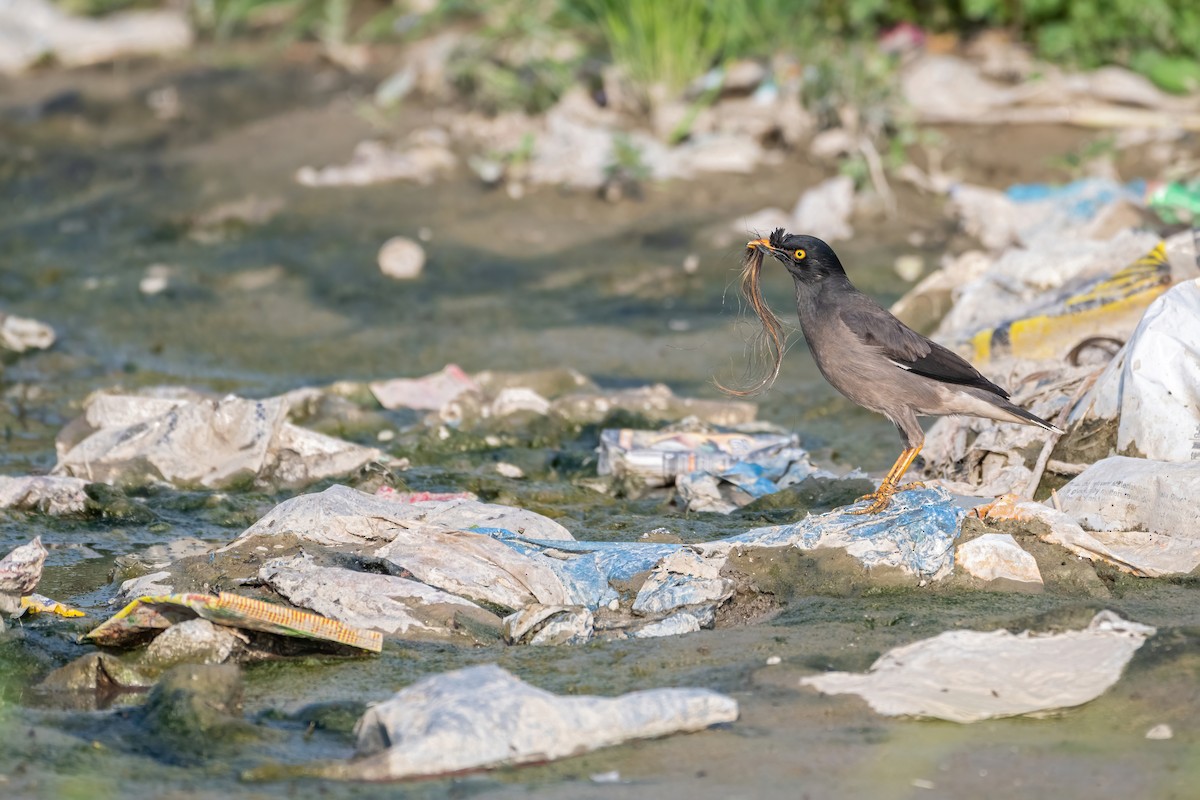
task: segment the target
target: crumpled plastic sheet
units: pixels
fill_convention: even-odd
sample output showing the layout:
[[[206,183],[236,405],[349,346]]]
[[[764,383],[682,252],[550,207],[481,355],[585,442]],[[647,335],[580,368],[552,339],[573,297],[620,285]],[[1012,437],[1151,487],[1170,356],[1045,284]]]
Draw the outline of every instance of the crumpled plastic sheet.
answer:
[[[478,527],[499,528],[520,532],[531,538],[555,541],[574,541],[566,527],[546,517],[525,509],[463,499],[406,503],[399,503],[384,496],[370,495],[342,485],[334,485],[321,492],[303,494],[282,502],[240,535],[236,541],[257,535],[291,531],[310,541],[325,545],[356,544],[374,541],[385,542],[393,540],[397,526],[409,523],[431,523],[462,531]]]
[[[734,582],[721,574],[730,550],[739,547],[842,547],[867,567],[890,566],[922,578],[939,578],[949,572],[953,561],[953,543],[963,511],[944,490],[905,491],[880,515],[857,516],[838,511],[812,516],[794,525],[765,528],[701,545],[646,542],[583,542],[567,538],[539,538],[532,534],[562,527],[529,511],[468,501],[401,504],[336,485],[323,492],[304,495],[283,502],[221,551],[262,541],[259,537],[290,534],[302,541],[388,561],[408,577],[453,596],[512,610],[504,625],[509,639],[525,642],[540,636],[540,643],[582,640],[594,633],[589,615],[605,611],[604,630],[631,636],[667,635],[713,624],[715,609],[733,595]],[[291,572],[298,564],[314,573],[311,581],[295,574],[275,588],[292,601],[333,617],[365,626],[387,629],[397,618],[397,609],[359,596],[358,588],[322,592],[318,606],[315,593],[323,571],[301,559],[287,562]],[[636,596],[624,596],[624,584],[645,573]],[[275,586],[279,564],[274,563],[262,577]],[[170,574],[153,574],[138,580],[161,584]],[[359,573],[338,569],[337,585]],[[434,628],[445,620],[427,616],[421,619]],[[370,624],[372,614],[379,614],[379,625]]]
[[[802,679],[801,683],[826,694],[858,694],[877,712],[884,715],[926,717],[965,723],[1000,717],[1042,713],[1077,706],[1097,698],[1115,684],[1131,657],[1156,630],[1152,627],[1125,620],[1112,611],[1100,611],[1086,629],[1053,634],[963,631],[951,631],[892,650],[878,658],[867,673],[832,672]]]
[[[456,364],[448,364],[439,372],[418,378],[399,378],[369,383],[369,389],[384,408],[393,410],[403,408],[419,410],[438,410],[466,391],[478,391],[479,385]]]
[[[356,726],[357,756],[328,775],[347,779],[381,780],[440,775],[504,765],[550,761],[631,740],[699,730],[738,719],[738,705],[732,698],[704,689],[659,689],[635,692],[613,698],[555,695],[523,682],[496,665],[483,665],[424,678],[387,700],[368,709]]]
[[[1071,421],[1085,418],[1108,419],[1118,418],[1117,451],[1163,461],[1186,462],[1200,458],[1200,278],[1176,285],[1152,303],[1123,349],[1099,378],[1091,392],[1072,410]]]
[[[377,400],[387,409],[407,408],[432,412],[432,419],[453,427],[473,428],[519,412],[556,417],[582,424],[601,423],[616,410],[625,410],[652,420],[676,422],[693,418],[712,425],[733,426],[753,422],[758,408],[751,402],[678,397],[667,385],[659,384],[616,390],[601,390],[587,377],[573,370],[539,370],[517,373],[485,371],[469,375],[452,363],[439,372],[413,379],[404,378],[375,382],[369,385]]]
[[[718,430],[700,426],[696,428],[657,430],[607,429],[602,431],[597,470],[599,475],[631,476],[652,487],[675,485],[682,505],[689,511],[704,511],[728,514],[750,501],[798,483],[811,476],[830,477],[834,475],[813,465],[806,450],[800,448],[795,434]]]
[[[581,644],[590,640],[594,631],[594,618],[591,610],[584,607],[559,605],[549,606],[534,604],[517,611],[503,619],[503,631],[505,640],[510,644],[549,645]]]
[[[754,461],[739,461],[724,469],[692,472],[680,475],[676,479],[676,487],[680,500],[687,511],[702,511],[729,514],[746,503],[800,483],[809,477],[838,478],[834,473],[818,468],[811,463],[807,451],[797,447],[788,447],[770,455],[763,456]],[[857,469],[841,478],[852,479],[866,477],[866,474]]]
[[[1200,564],[1200,536],[1195,523],[1200,516],[1200,462],[1176,463],[1114,456],[1095,463],[1057,492],[1062,511],[1080,527],[1065,525],[1056,526],[1065,545],[1076,551],[1083,550],[1143,575],[1154,576],[1192,573]]]
[[[72,423],[60,436],[60,441],[81,430],[86,434],[77,441],[62,441],[54,474],[79,477],[98,482],[163,480],[219,488],[251,476],[258,481],[292,486],[307,484],[323,478],[347,473],[384,456],[379,450],[350,443],[293,425],[287,421],[288,401],[284,396],[252,401],[231,395],[216,399],[179,391],[173,396],[118,395],[98,394],[89,398],[82,420]]]
[[[899,491],[888,507],[876,514],[859,516],[842,509],[808,517],[796,523],[759,528],[727,538],[694,546],[699,552],[709,555],[728,552],[735,547],[778,547],[789,546],[807,550],[835,547],[843,549],[868,568],[895,567],[925,579],[938,579],[949,573],[953,566],[953,547],[965,509],[955,504],[950,494],[942,488]]]
[[[666,543],[562,541],[529,539],[500,528],[476,529],[504,543],[517,552],[545,565],[557,575],[566,593],[564,604],[583,606],[595,610],[619,599],[619,595],[609,582],[630,580],[639,573],[653,569],[659,562],[683,549],[684,545]],[[693,602],[703,602],[706,598],[698,597]]]
[[[956,494],[980,497],[996,497],[1004,494],[1025,492],[1033,476],[1033,459],[1027,460],[1029,452],[1036,453],[1052,435],[1041,428],[968,416],[949,416],[938,419],[927,433],[922,455],[925,462],[924,475],[936,478],[937,484]],[[1012,401],[1044,419],[1054,420],[1096,371],[1094,366],[1043,368],[1038,362],[1016,361],[996,366],[993,375],[1000,383],[1013,389]]]
[[[808,460],[807,452],[799,448],[795,434],[720,431],[703,428],[698,430],[662,430],[605,429],[601,432],[597,473],[635,476],[649,486],[670,486],[679,476],[697,472],[722,473],[737,469],[743,464],[772,461],[784,455],[783,467],[795,459]]]
[[[458,613],[470,616],[486,626],[499,627],[500,619],[467,600],[415,580],[384,574],[366,573],[341,567],[318,566],[307,553],[298,556],[270,560],[259,569],[259,577],[282,597],[295,605],[355,627],[377,629],[389,634],[412,638],[423,635],[461,640],[470,638],[464,629],[454,623]]]

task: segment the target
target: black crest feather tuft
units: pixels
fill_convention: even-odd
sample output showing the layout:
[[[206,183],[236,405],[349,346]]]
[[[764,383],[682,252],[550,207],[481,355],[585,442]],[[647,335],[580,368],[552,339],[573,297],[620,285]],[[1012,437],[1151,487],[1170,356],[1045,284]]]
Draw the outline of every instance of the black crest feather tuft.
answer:
[[[769,238],[769,243],[772,248],[779,249],[783,247],[783,242],[787,235],[785,228],[776,228],[771,234]]]

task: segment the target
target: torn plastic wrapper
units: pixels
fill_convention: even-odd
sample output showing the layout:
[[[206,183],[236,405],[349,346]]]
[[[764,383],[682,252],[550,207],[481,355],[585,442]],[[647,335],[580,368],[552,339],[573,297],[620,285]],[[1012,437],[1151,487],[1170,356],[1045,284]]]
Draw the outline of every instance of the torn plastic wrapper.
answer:
[[[372,652],[381,652],[383,635],[377,631],[363,630],[314,614],[275,604],[227,593],[216,596],[191,593],[160,596],[146,596],[133,601],[115,615],[82,637],[102,646],[124,646],[140,642],[179,622],[199,617],[221,625],[273,634],[335,643]]]
[[[601,434],[598,470],[599,475],[630,475],[640,479],[648,486],[657,487],[673,485],[678,476],[696,472],[721,473],[732,469],[741,462],[757,462],[786,455],[807,460],[807,453],[798,447],[798,440],[794,435],[768,433],[655,431],[624,429],[604,429]]]
[[[51,614],[66,618],[74,618],[86,616],[85,612],[66,605],[40,594],[34,593],[21,598],[21,605],[23,612]]]

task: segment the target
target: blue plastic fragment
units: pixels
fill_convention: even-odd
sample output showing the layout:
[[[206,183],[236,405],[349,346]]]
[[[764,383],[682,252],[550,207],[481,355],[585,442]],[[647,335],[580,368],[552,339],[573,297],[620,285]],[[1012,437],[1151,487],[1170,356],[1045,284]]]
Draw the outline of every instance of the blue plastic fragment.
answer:
[[[940,577],[952,568],[954,544],[965,509],[955,504],[950,494],[941,488],[904,491],[896,495],[887,509],[873,515],[855,515],[847,512],[864,505],[852,506],[809,517],[796,523],[752,529],[744,533],[709,542],[691,545],[660,543],[566,541],[528,539],[504,529],[478,527],[473,530],[496,538],[519,552],[549,567],[561,578],[568,591],[569,602],[595,610],[620,597],[611,582],[628,580],[637,574],[653,569],[662,559],[686,547],[703,554],[726,552],[736,547],[796,547],[808,550],[826,547],[841,547],[867,567],[898,567],[924,579]],[[672,586],[678,589],[681,605],[686,605],[688,576],[679,576]]]

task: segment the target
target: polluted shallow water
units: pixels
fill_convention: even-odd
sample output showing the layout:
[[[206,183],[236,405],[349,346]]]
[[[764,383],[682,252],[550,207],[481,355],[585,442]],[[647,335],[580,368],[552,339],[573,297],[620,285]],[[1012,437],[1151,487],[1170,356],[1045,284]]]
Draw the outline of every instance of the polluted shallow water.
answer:
[[[1193,494],[1175,492],[1163,514],[1118,516],[1102,452],[1055,509],[1026,498],[987,496],[987,487],[1022,490],[1036,469],[1037,447],[993,431],[946,431],[946,463],[929,462],[942,485],[901,492],[886,513],[863,519],[845,513],[895,453],[892,427],[835,398],[804,354],[792,355],[776,390],[756,404],[722,398],[708,382],[745,358],[727,293],[738,256],[705,235],[814,175],[667,185],[637,204],[606,205],[589,193],[533,192],[519,202],[463,179],[351,188],[297,184],[300,164],[336,164],[370,133],[337,93],[356,79],[318,70],[191,68],[76,75],[79,103],[49,111],[63,77],[44,76],[4,101],[3,132],[27,150],[5,154],[2,301],[45,345],[3,355],[0,554],[23,548],[0,566],[6,627],[0,649],[0,794],[13,797],[324,794],[328,796],[842,796],[1185,795],[1199,778],[1196,673],[1200,661],[1193,539],[1170,540]],[[861,673],[947,635],[959,643],[1075,641],[1102,620],[1119,620],[1138,636],[1089,697],[1025,707],[991,683],[980,704],[1051,714],[959,724],[880,715],[858,697],[822,695],[804,682]],[[873,240],[858,227],[856,283],[894,301],[895,231]],[[1027,387],[1026,397],[1067,418],[1103,381],[1072,373]],[[378,248],[397,235],[416,236],[428,257],[420,274],[400,283],[379,272]],[[173,83],[191,124],[146,113],[145,94]],[[430,774],[442,775],[400,788],[355,780]],[[1084,448],[1073,445],[1050,460],[1081,465]],[[1126,452],[1114,399],[1112,446]],[[106,150],[84,144],[103,119]],[[767,286],[783,308],[788,286]]]

